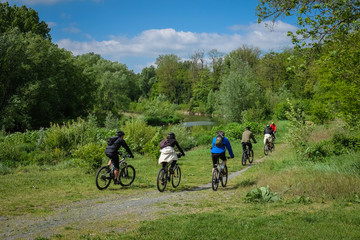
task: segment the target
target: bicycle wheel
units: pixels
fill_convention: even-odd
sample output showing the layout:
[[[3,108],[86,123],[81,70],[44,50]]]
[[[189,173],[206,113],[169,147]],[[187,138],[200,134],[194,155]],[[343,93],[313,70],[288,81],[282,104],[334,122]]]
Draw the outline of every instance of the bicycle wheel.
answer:
[[[215,168],[212,174],[212,188],[215,192],[217,190],[219,183],[219,172],[217,168]]]
[[[222,175],[221,182],[222,187],[226,187],[228,179],[228,170],[226,165],[223,170],[221,171],[223,171]]]
[[[242,158],[242,165],[245,166],[246,164],[246,153],[247,152],[243,151]]]
[[[251,164],[253,162],[254,158],[254,153],[252,149],[249,153],[249,163]]]
[[[267,142],[264,146],[264,152],[265,156],[267,156],[269,151]]]
[[[121,186],[128,186],[132,184],[135,178],[135,170],[133,166],[132,165],[128,165],[124,167],[120,170],[119,177],[119,182]]]
[[[104,166],[100,168],[99,169],[96,174],[96,185],[99,190],[103,190],[107,188],[110,184],[113,177],[112,178],[111,170],[108,166]]]
[[[171,174],[172,187],[173,186],[175,189],[178,185],[179,186],[181,179],[181,171],[180,166],[177,165],[175,169],[173,174]]]
[[[166,187],[167,183],[167,178],[166,174],[167,176],[165,169],[161,168],[158,173],[157,180],[157,187],[160,192],[163,192]]]

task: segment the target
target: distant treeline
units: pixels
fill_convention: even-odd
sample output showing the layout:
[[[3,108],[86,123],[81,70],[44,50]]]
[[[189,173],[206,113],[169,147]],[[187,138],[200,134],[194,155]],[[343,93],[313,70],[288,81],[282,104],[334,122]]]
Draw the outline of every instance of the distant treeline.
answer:
[[[339,117],[344,119],[351,125],[358,124],[360,109],[360,49],[358,45],[360,38],[359,29],[352,26],[360,16],[344,19],[348,15],[332,16],[344,22],[339,32],[333,29],[331,38],[320,39],[316,45],[297,47],[277,52],[262,53],[258,47],[242,46],[228,54],[224,54],[214,49],[210,51],[196,51],[189,60],[183,61],[175,54],[161,55],[156,59],[156,67],[152,66],[145,68],[137,74],[130,70],[123,64],[103,59],[100,55],[92,53],[75,56],[70,52],[60,48],[51,41],[50,30],[46,23],[40,20],[36,11],[25,7],[11,6],[7,3],[0,3],[0,126],[7,132],[24,131],[28,129],[37,129],[91,114],[95,115],[101,125],[105,123],[107,115],[118,116],[121,111],[132,111],[147,112],[146,119],[151,123],[176,122],[177,118],[173,111],[164,113],[169,108],[180,108],[188,111],[220,114],[229,122],[252,122],[273,118],[281,120],[287,118],[285,113],[289,110],[289,102],[304,113],[305,119],[320,123]],[[264,20],[269,16],[265,10],[258,10],[259,19]],[[303,21],[313,23],[315,28],[319,27],[316,18]],[[161,109],[152,107],[155,103],[168,104]],[[286,11],[278,6],[273,8],[278,11]],[[341,8],[346,12],[346,6]]]

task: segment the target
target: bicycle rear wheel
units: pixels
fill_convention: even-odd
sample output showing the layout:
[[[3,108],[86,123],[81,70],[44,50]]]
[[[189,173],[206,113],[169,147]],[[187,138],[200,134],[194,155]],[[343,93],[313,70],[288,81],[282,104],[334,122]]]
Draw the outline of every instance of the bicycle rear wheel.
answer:
[[[242,165],[245,166],[246,164],[246,152],[245,151],[247,150],[243,151],[242,158]]]
[[[121,186],[128,186],[132,184],[135,178],[135,170],[133,166],[129,165],[128,165],[124,167],[120,170],[119,177],[119,182]]]
[[[181,171],[180,166],[176,165],[176,167],[173,174],[171,174],[172,187],[173,186],[175,189],[178,185],[179,186],[181,179]]]
[[[249,163],[251,164],[253,162],[254,158],[254,153],[252,149],[250,152],[249,150]]]
[[[215,168],[212,174],[212,188],[215,192],[217,190],[219,183],[219,172],[217,168]]]
[[[111,170],[108,166],[104,166],[100,168],[99,169],[96,174],[96,185],[99,190],[103,190],[107,188],[110,184],[113,177],[112,178]]]
[[[221,171],[223,171],[222,175],[221,182],[222,187],[226,187],[228,179],[228,170],[226,165],[223,170]]]
[[[161,168],[158,173],[157,180],[157,187],[160,192],[163,192],[166,187],[167,183],[167,178],[166,174],[167,176],[165,169]]]

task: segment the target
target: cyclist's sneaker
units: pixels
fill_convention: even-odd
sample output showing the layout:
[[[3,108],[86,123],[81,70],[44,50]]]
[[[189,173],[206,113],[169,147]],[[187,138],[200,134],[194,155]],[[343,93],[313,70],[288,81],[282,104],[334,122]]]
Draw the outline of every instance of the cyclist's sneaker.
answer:
[[[119,181],[115,179],[114,178],[114,183],[115,185],[119,184]]]

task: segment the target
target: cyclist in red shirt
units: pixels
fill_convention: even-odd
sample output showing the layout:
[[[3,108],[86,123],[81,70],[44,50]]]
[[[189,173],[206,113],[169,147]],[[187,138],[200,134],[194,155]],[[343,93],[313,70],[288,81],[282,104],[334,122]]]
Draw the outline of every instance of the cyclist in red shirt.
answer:
[[[273,121],[270,126],[271,130],[272,129],[274,136],[275,139],[275,135],[277,127]]]

